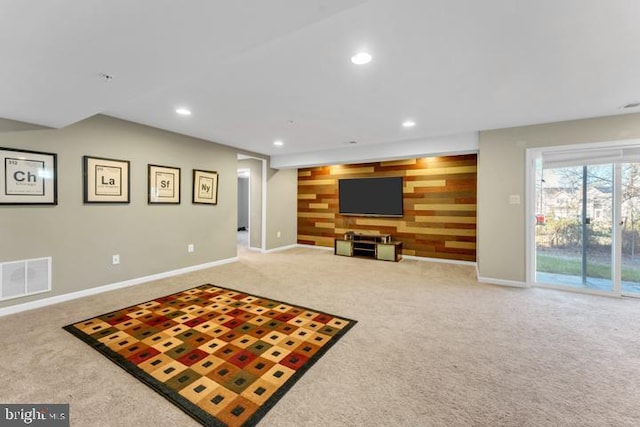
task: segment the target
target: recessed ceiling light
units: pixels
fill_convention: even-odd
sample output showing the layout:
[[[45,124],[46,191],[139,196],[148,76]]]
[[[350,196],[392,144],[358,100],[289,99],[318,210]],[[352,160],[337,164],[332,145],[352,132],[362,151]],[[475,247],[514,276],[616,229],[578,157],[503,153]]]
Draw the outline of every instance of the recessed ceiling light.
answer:
[[[185,108],[179,108],[174,111],[178,114],[187,116],[192,114],[190,110]]]
[[[284,145],[283,141],[279,140],[277,140],[273,142],[273,145],[278,146],[282,146]]]
[[[359,52],[351,57],[351,62],[357,65],[363,65],[369,63],[372,59],[372,57],[369,53],[365,52]]]
[[[413,127],[417,124],[413,121],[411,120],[407,120],[402,123],[402,126],[408,128]]]

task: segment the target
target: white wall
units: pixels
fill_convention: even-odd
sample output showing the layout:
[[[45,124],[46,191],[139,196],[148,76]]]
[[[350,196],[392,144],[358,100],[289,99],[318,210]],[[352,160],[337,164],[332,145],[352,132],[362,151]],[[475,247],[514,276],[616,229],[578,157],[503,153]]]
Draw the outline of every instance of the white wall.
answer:
[[[275,155],[271,156],[271,167],[281,169],[311,167],[315,166],[335,164],[360,163],[433,156],[475,153],[478,148],[478,132],[439,136],[416,140],[400,141],[393,144],[363,144],[349,145],[342,148],[317,151]]]

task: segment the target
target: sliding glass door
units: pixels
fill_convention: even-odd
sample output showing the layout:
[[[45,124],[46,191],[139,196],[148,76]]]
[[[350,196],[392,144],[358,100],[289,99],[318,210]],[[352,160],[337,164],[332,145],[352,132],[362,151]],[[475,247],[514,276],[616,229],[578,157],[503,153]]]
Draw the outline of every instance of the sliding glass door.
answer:
[[[640,297],[640,162],[636,161],[640,154],[639,145],[629,147],[588,150],[542,151],[533,153],[529,175],[531,192],[528,201],[528,210],[535,219],[529,232],[529,277],[533,285],[576,290],[592,293],[635,296]]]
[[[535,229],[536,255],[536,281],[562,286],[608,292],[613,292],[612,270],[613,216],[613,170],[612,165],[601,165],[593,166],[582,165],[542,169],[539,179],[537,221]]]
[[[627,294],[640,296],[640,163],[626,163],[621,166],[622,195],[621,193],[621,218],[620,222],[621,230],[621,286],[623,294]]]

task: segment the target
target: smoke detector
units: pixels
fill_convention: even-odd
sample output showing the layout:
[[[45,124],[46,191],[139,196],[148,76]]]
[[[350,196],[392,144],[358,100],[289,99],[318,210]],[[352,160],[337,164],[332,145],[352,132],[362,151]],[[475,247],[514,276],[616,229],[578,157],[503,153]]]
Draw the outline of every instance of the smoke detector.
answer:
[[[105,82],[111,82],[113,79],[114,78],[113,75],[108,74],[104,73],[99,73],[99,77]]]

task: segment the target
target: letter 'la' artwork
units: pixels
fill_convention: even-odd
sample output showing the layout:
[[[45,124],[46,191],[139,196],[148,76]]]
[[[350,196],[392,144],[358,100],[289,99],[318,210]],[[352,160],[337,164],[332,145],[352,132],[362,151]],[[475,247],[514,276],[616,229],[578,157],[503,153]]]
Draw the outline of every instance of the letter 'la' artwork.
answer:
[[[122,195],[122,168],[118,167],[113,167],[100,165],[96,165],[96,184],[95,195],[113,195],[118,196]]]

